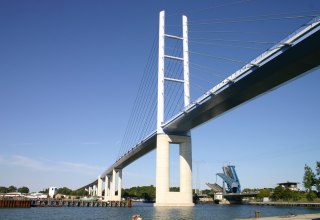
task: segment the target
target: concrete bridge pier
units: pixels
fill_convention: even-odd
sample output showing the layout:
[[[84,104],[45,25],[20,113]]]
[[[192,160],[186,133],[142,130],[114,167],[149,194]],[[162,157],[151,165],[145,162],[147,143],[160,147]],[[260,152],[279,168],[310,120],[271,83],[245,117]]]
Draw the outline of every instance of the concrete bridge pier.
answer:
[[[121,201],[121,197],[122,181],[122,169],[115,170],[114,168],[112,176],[112,200],[115,201]],[[117,190],[116,188],[117,185]],[[118,177],[117,175],[118,173]]]
[[[104,201],[121,201],[122,183],[122,169],[115,170],[115,169],[112,171],[112,175],[106,175],[105,178],[105,194]],[[99,184],[99,180],[98,178],[98,182]],[[102,187],[102,182],[101,185]],[[116,188],[117,185],[117,190]]]
[[[192,195],[192,159],[191,136],[179,136],[175,135],[157,134],[156,171],[156,201],[155,206],[194,206]],[[170,192],[170,143],[175,144],[179,144],[180,176],[180,192]]]
[[[100,197],[102,196],[102,182],[103,182],[101,178],[100,177],[99,175],[98,177],[98,181],[97,192],[97,196]]]
[[[97,196],[97,185],[93,185],[92,196]]]
[[[88,189],[88,193],[90,197],[92,194],[92,190],[93,192],[91,185]]]
[[[117,199],[115,200],[120,201],[121,201],[122,187],[122,169],[121,169],[119,170],[118,171],[118,192]]]
[[[110,175],[106,175],[105,178],[104,183],[105,181],[105,192],[104,201],[111,201],[110,190],[111,192],[110,188],[111,190],[111,177]]]
[[[97,196],[98,195],[97,190],[98,190],[97,185],[92,185],[94,186],[90,186],[88,190],[89,196]]]

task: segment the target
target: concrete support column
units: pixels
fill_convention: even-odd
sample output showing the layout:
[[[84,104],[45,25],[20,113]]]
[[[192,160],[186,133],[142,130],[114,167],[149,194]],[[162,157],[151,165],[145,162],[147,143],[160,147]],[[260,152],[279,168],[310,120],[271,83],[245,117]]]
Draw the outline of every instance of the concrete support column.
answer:
[[[157,135],[156,170],[156,201],[155,206],[194,206],[192,198],[192,160],[191,141],[191,137],[187,136],[179,136],[173,135],[159,134]],[[180,151],[179,161],[180,159],[180,192],[170,192],[170,150],[169,152],[170,143],[179,144],[180,148],[179,153]]]
[[[90,197],[91,195],[92,197],[92,187],[90,186],[88,192]]]
[[[116,188],[115,190],[116,182],[116,172],[114,169],[112,172],[112,173],[111,189],[110,190],[110,198],[111,200],[115,200],[115,196]]]
[[[111,199],[109,199],[110,191],[110,179],[108,175],[106,175],[105,178],[105,192],[104,201],[107,201]]]
[[[105,194],[104,201],[121,201],[122,182],[122,169],[121,169],[117,171],[115,170],[113,170],[111,176],[110,174],[105,176]],[[118,173],[118,178],[116,178],[116,174]],[[118,191],[118,193],[116,196],[116,191]],[[117,189],[116,187],[117,185]]]
[[[179,148],[180,156],[180,191],[184,196],[184,201],[187,203],[193,203],[192,190],[192,152],[191,143],[191,139],[190,137],[190,141],[184,142],[180,144],[180,150]]]
[[[156,205],[158,205],[164,203],[168,200],[167,199],[166,195],[169,191],[170,171],[169,162],[170,156],[168,136],[164,134],[158,134],[157,137],[156,159]]]
[[[101,197],[102,195],[102,178],[101,180],[100,176],[98,176],[98,180],[97,191],[97,196]]]
[[[97,185],[93,185],[93,189],[92,192],[93,196],[97,196]]]
[[[122,169],[118,170],[118,199],[116,200],[121,201],[122,186]]]

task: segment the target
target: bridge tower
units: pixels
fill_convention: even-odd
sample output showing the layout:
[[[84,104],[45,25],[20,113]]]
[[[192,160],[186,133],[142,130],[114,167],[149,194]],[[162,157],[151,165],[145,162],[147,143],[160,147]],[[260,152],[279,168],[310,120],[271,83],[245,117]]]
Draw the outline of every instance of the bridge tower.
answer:
[[[191,135],[190,131],[184,134],[169,134],[164,131],[162,127],[164,120],[164,85],[165,81],[171,81],[184,84],[184,106],[190,105],[189,67],[188,38],[188,32],[187,17],[183,15],[182,20],[183,37],[165,34],[165,11],[160,11],[159,28],[159,46],[158,69],[158,101],[157,124],[157,137],[156,160],[156,201],[155,206],[193,206],[192,191],[192,156]],[[170,149],[169,151],[170,144],[179,144],[180,178],[180,192],[170,192]],[[170,78],[165,77],[165,59],[173,59],[181,62],[183,66],[183,80]],[[170,38],[183,41],[183,58],[171,56],[165,54],[165,38]]]

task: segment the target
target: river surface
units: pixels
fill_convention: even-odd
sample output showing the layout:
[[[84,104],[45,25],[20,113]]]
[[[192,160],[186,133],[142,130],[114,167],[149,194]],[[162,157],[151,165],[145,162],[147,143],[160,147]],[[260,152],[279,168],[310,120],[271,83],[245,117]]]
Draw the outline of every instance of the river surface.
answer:
[[[140,214],[144,220],[151,219],[179,219],[177,220],[207,219],[228,220],[238,218],[245,218],[254,217],[256,210],[260,211],[260,217],[275,216],[282,216],[290,214],[299,214],[320,213],[320,208],[279,207],[262,206],[244,205],[227,205],[205,204],[201,204],[186,208],[175,208],[153,207],[153,204],[143,204],[134,204],[133,208],[121,207],[56,207],[34,208],[4,208],[0,209],[0,219],[3,220],[9,219],[13,220],[30,219],[54,219],[52,220],[70,219],[74,220],[83,219],[90,220],[109,219],[130,220],[132,215]]]

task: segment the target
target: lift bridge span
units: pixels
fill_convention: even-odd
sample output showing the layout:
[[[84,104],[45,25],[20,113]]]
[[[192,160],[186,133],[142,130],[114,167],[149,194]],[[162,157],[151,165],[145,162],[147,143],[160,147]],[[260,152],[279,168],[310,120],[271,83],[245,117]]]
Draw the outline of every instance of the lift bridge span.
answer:
[[[307,24],[253,60],[215,86],[194,102],[185,106],[184,110],[179,113],[168,121],[161,124],[161,128],[166,135],[187,136],[190,130],[206,122],[219,116],[233,108],[282,85],[287,82],[300,76],[307,72],[312,70],[320,65],[320,17],[317,17]],[[114,182],[115,170],[121,170],[139,158],[151,151],[157,148],[158,131],[154,131],[153,133],[146,137],[134,146],[107,169],[103,172],[97,180],[84,187],[87,188],[94,186],[98,186],[98,194],[102,195],[101,182],[104,178],[109,181]],[[118,190],[121,190],[121,178],[118,184]],[[106,193],[110,193],[110,188],[106,188]],[[172,199],[167,194],[167,200]],[[163,202],[156,201],[156,203],[163,203]],[[157,191],[159,186],[157,181]],[[107,199],[112,197],[105,196]],[[167,204],[172,205],[170,201]]]

